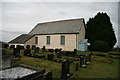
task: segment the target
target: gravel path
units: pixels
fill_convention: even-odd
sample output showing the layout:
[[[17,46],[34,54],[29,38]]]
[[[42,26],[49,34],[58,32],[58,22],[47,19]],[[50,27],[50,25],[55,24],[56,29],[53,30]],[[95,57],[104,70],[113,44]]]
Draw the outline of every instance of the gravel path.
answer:
[[[21,78],[22,77],[36,72],[36,71],[25,68],[21,67],[14,67],[16,68],[12,68],[0,71],[0,77],[3,78]]]

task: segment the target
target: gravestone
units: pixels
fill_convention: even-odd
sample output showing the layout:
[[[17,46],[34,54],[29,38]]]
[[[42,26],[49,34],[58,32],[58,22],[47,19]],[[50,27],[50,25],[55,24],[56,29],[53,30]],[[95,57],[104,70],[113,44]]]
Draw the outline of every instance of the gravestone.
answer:
[[[80,68],[82,68],[83,63],[84,65],[83,60],[83,56],[80,56]]]
[[[11,57],[7,52],[5,48],[0,48],[0,70],[7,68],[9,68],[11,65]]]
[[[79,68],[79,64],[77,63],[75,63],[75,70],[76,72]]]
[[[87,56],[83,55],[83,63],[82,67],[85,68],[86,66],[86,57]]]
[[[62,54],[58,52],[57,54],[57,58],[62,58]]]
[[[61,50],[63,49],[58,49],[57,52],[57,58],[62,58],[62,54]]]
[[[44,46],[43,45],[42,52],[43,54],[46,50],[46,47]]]
[[[24,50],[24,46],[20,46],[21,50]]]
[[[24,50],[24,56],[31,56],[31,50],[28,48]]]
[[[87,63],[87,61],[88,57],[87,59],[88,55],[84,55],[84,60],[85,66]]]
[[[14,48],[13,51],[13,57],[20,57],[20,48],[16,47],[18,48]]]
[[[74,49],[74,52],[72,54],[73,57],[75,57],[77,53],[77,49]]]
[[[49,60],[53,60],[54,56],[54,54],[48,54],[47,60],[48,59]]]
[[[91,61],[91,54],[87,55],[89,56],[89,61]]]
[[[54,49],[49,49],[49,52],[53,53],[54,51]]]
[[[9,46],[7,43],[2,43],[3,48],[7,49]]]
[[[32,45],[32,50],[35,50],[36,48],[36,46],[34,45]]]
[[[15,45],[11,45],[10,48],[10,49],[14,49],[15,47]]]
[[[86,55],[86,64],[88,65],[90,63],[89,60],[89,55]]]
[[[68,51],[64,54],[67,56],[70,56],[71,52],[70,54],[70,51]]]
[[[21,50],[21,46],[19,45],[18,44],[16,48]]]
[[[55,49],[55,53],[58,53],[58,49]]]
[[[52,80],[52,72],[46,72],[45,74],[44,72],[43,79],[44,80]]]
[[[63,59],[62,66],[62,73],[60,77],[61,78],[65,78],[65,79],[73,75],[71,74],[70,73],[70,69],[69,71],[70,66],[70,62],[66,59],[64,61]]]
[[[40,49],[41,48],[37,47],[34,49],[34,54],[39,53]]]
[[[62,49],[58,49],[59,52],[62,53]]]
[[[80,67],[83,68],[81,67],[85,68],[86,66],[86,59],[85,55],[80,55]]]

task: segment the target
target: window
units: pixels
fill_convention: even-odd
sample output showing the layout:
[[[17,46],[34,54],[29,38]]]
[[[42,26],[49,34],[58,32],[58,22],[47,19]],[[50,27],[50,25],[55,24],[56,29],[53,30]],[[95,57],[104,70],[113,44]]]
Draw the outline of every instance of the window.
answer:
[[[35,37],[35,44],[38,44],[38,37]]]
[[[50,36],[47,36],[47,40],[46,38],[47,41],[47,44],[50,44]]]
[[[65,36],[61,36],[61,45],[65,45]]]

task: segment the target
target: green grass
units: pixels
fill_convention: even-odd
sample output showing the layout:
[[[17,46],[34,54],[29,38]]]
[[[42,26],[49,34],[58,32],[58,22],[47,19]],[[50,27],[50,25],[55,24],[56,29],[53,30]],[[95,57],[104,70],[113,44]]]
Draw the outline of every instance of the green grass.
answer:
[[[74,63],[71,63],[70,66],[70,73],[74,73],[72,74],[74,75],[69,78],[117,78],[118,76],[118,59],[111,59],[107,57],[99,57],[99,59],[104,60],[112,60],[113,62],[111,64],[99,61],[92,60],[90,63],[91,64],[86,66],[88,67],[84,68],[81,68],[80,71],[75,71],[75,66],[74,64],[78,61],[74,61]],[[23,56],[23,51],[21,51],[21,56],[22,56],[21,60],[13,61],[12,60],[12,64],[23,64],[31,66],[38,68],[45,68],[47,72],[48,71],[52,71],[53,75],[53,78],[59,78],[61,73],[61,65],[63,64],[59,63],[50,61],[45,58],[46,59],[42,58],[38,58],[28,57]],[[90,52],[86,52],[78,51],[77,55],[78,54],[90,54]],[[41,53],[42,55],[44,54],[46,55],[50,53]],[[97,53],[102,53],[100,52],[94,52]],[[71,57],[66,57],[68,58],[73,58]],[[55,56],[57,55],[54,52]],[[7,51],[11,52],[10,50]],[[102,54],[104,54],[103,52]],[[65,57],[67,56],[63,56]]]

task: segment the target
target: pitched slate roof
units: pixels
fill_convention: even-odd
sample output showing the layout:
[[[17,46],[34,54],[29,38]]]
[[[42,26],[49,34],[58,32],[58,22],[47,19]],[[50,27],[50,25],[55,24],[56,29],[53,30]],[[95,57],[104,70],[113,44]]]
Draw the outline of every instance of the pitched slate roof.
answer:
[[[79,33],[80,29],[80,28],[82,25],[83,23],[84,25],[84,19],[82,18],[78,19],[71,19],[65,20],[55,21],[51,22],[39,23],[28,33],[31,34],[54,34],[69,33]]]
[[[24,43],[28,40],[33,37],[33,35],[23,34],[19,36],[9,42],[10,43],[19,43],[23,44]]]

